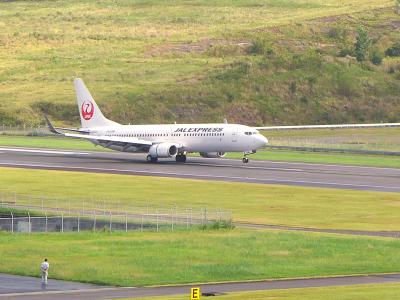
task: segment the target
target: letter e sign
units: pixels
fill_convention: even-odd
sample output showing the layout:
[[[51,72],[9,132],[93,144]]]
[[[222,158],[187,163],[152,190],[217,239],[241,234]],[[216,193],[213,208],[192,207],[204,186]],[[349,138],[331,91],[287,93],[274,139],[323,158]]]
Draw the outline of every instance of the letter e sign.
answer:
[[[200,288],[191,288],[191,298],[189,299],[193,300],[196,300],[200,299]]]

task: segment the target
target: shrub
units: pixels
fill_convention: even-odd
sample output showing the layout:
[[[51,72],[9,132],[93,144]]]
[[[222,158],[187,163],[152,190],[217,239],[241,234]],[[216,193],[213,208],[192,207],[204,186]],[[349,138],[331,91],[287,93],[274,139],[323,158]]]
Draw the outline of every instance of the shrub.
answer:
[[[381,53],[377,51],[375,51],[374,53],[373,51],[371,58],[371,62],[375,65],[380,65],[382,63],[383,57]]]
[[[396,57],[400,56],[400,41],[396,42],[393,46],[389,48],[385,51],[385,55],[392,57]]]
[[[257,54],[262,55],[266,54],[269,55],[273,55],[274,53],[273,49],[265,39],[261,39],[259,38],[252,42],[252,44],[249,49],[249,53],[252,54]]]
[[[353,51],[347,48],[343,48],[345,49],[341,49],[338,54],[339,57],[354,56]]]

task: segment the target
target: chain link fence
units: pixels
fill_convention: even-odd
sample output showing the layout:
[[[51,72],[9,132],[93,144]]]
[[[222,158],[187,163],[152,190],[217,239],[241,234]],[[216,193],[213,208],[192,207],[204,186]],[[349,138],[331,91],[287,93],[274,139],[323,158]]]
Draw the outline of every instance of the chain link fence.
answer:
[[[0,124],[0,135],[24,136],[47,136],[52,135],[52,134],[45,125],[38,125],[24,124],[18,125]]]
[[[6,192],[0,192],[0,230],[14,232],[58,232],[91,230],[95,231],[136,230],[164,230],[189,229],[193,226],[208,226],[212,225],[232,227],[232,212],[219,209],[196,208],[171,206],[132,205],[130,201],[119,201],[92,200],[64,198],[54,198],[28,195]]]

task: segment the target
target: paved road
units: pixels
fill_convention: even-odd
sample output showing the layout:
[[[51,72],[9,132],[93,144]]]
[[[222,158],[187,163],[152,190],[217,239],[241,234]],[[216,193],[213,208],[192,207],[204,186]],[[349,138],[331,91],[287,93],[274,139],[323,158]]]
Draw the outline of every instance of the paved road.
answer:
[[[250,282],[225,283],[194,285],[192,286],[186,285],[162,287],[138,288],[106,288],[90,289],[71,291],[49,291],[20,294],[6,294],[0,295],[0,299],[18,299],[41,300],[51,299],[54,300],[75,300],[102,299],[133,298],[150,296],[170,295],[185,294],[189,295],[191,287],[200,287],[202,293],[216,293],[218,294],[230,292],[266,290],[314,287],[339,286],[343,286],[361,284],[375,284],[400,282],[400,274],[390,274],[385,275],[357,276],[348,276],[325,278],[303,279],[277,280]]]
[[[345,189],[366,190],[393,192],[400,192],[400,169],[332,165],[265,161],[251,161],[246,166],[239,160],[221,159],[188,158],[188,162],[184,164],[179,164],[174,161],[165,159],[156,164],[145,163],[145,155],[113,152],[109,153],[78,151],[0,147],[0,166],[9,166],[25,168],[54,169],[89,172],[111,173],[133,175],[158,176],[203,179],[237,182],[252,182],[256,183],[322,187]]]
[[[74,282],[70,282],[58,280],[49,279],[47,286],[42,286],[40,278],[21,276],[4,274],[0,274],[0,294],[22,293],[31,292],[41,292],[60,291],[83,290],[94,289],[94,288],[98,289],[99,286],[89,284],[85,284]]]

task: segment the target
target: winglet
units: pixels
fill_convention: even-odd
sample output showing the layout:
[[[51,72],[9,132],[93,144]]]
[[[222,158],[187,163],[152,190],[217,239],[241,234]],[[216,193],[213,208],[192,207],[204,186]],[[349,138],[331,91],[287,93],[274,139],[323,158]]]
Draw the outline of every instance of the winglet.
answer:
[[[49,120],[47,116],[45,114],[44,117],[46,121],[48,127],[50,131],[51,132],[55,134],[63,134],[60,131],[56,130]]]

